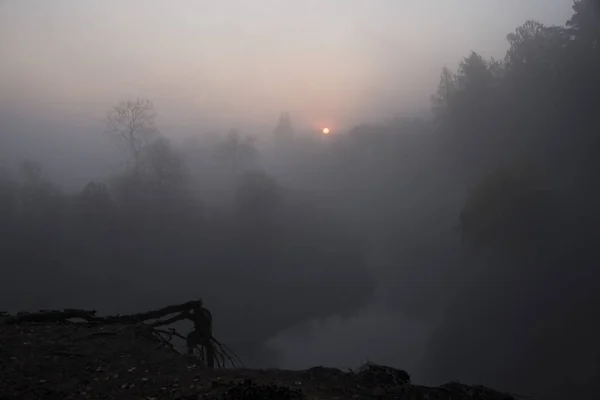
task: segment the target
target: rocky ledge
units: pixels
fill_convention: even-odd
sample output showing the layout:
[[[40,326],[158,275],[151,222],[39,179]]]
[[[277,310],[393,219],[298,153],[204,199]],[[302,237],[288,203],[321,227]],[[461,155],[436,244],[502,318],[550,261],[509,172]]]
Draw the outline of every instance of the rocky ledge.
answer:
[[[112,320],[110,324],[98,318],[78,318],[78,312],[72,311],[36,319],[30,314],[0,317],[0,399],[215,399],[259,399],[263,400],[274,399],[369,399],[454,400],[469,399],[508,400],[516,397],[480,386],[469,386],[454,382],[437,387],[428,387],[411,384],[409,373],[397,369],[368,363],[355,371],[342,371],[334,368],[316,367],[301,371],[293,371],[273,369],[257,370],[238,368],[205,369],[198,358],[180,354],[171,343],[172,331],[159,332],[144,324]]]

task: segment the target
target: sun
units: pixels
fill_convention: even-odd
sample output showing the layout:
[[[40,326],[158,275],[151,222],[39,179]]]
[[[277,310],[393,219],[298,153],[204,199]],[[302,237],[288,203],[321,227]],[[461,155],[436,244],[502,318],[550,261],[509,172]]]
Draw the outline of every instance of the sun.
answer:
[[[326,135],[330,133],[330,129],[328,128],[323,128],[322,131],[322,133]]]

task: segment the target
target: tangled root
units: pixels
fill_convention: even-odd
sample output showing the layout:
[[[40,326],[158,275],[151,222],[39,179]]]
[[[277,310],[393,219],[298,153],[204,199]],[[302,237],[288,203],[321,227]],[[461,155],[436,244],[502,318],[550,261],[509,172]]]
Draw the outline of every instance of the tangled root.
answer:
[[[244,366],[240,358],[227,346],[223,344],[213,337],[211,340],[211,346],[213,347],[213,351],[217,368],[227,368],[228,366],[231,368],[239,368]],[[206,364],[205,356],[206,352],[205,346],[199,345],[195,347],[200,355],[200,358],[203,363]]]
[[[243,367],[243,363],[241,360],[230,348],[213,337],[211,340],[211,346],[213,347],[213,351],[217,368],[238,368]],[[151,328],[151,331],[155,333],[154,337],[158,339],[161,343],[158,348],[162,347],[166,345],[174,349],[173,345],[171,343],[172,337],[178,337],[184,340],[187,340],[183,335],[179,334],[176,330],[172,328],[167,331],[155,328]],[[198,357],[203,364],[206,365],[206,349],[204,345],[198,345],[193,349],[195,349]]]

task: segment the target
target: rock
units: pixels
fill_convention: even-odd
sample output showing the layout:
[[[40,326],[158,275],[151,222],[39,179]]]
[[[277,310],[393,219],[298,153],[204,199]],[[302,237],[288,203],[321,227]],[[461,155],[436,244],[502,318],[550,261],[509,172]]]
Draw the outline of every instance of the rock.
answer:
[[[383,366],[371,363],[367,363],[360,368],[356,373],[357,378],[364,386],[402,386],[410,383],[410,376],[406,371],[385,366]]]

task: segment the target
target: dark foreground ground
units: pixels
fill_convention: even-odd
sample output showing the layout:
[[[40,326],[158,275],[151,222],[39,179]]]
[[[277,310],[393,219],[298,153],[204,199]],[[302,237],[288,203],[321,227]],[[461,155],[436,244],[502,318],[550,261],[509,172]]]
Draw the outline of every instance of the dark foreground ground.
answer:
[[[454,382],[435,388],[413,385],[406,382],[407,374],[403,371],[381,366],[367,365],[358,371],[348,372],[322,367],[317,367],[302,371],[233,369],[204,369],[195,357],[182,356],[159,336],[142,326],[68,321],[54,322],[29,322],[7,323],[7,318],[0,318],[0,400],[13,399],[245,399],[372,399],[451,400],[472,399],[506,400],[516,398],[482,387],[471,387]]]

